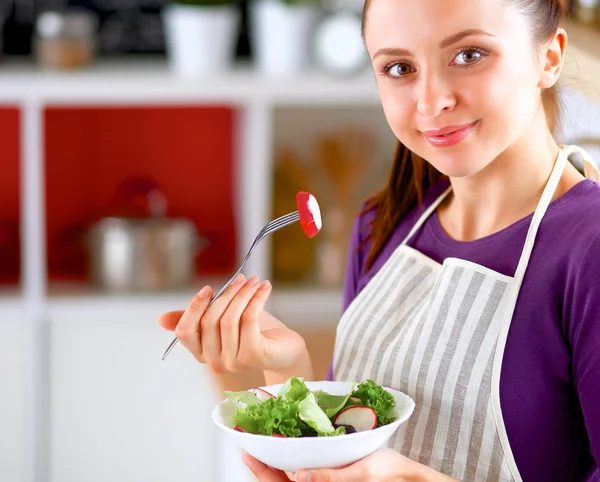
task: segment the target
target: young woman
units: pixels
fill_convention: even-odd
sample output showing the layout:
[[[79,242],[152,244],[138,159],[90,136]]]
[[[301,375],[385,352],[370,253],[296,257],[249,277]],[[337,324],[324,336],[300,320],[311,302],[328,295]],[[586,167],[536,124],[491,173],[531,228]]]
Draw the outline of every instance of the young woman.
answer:
[[[387,120],[399,142],[389,184],[369,201],[356,220],[350,247],[345,289],[344,314],[339,324],[330,376],[337,380],[371,379],[411,395],[417,408],[386,448],[344,469],[297,472],[297,482],[342,481],[600,481],[600,232],[600,185],[586,178],[566,160],[572,149],[557,145],[553,135],[558,122],[556,86],[564,60],[568,37],[560,25],[568,10],[567,0],[366,0],[364,12],[363,32]],[[262,309],[271,291],[270,283],[241,279],[207,310],[212,291],[207,287],[195,297],[186,311],[166,314],[160,319],[199,360],[218,372],[263,369],[267,383],[278,383],[293,375],[312,378],[311,362],[302,338]],[[244,460],[261,481],[274,482],[289,478],[246,456]],[[594,174],[589,159],[585,171]]]

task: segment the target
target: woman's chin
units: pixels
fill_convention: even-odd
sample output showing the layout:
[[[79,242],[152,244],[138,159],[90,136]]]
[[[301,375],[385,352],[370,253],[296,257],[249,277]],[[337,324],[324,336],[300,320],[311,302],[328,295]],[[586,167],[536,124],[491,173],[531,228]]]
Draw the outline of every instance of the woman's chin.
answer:
[[[480,165],[481,158],[474,159],[464,155],[439,155],[438,155],[428,160],[436,169],[444,175],[451,178],[464,178],[469,177],[481,171],[484,166]]]

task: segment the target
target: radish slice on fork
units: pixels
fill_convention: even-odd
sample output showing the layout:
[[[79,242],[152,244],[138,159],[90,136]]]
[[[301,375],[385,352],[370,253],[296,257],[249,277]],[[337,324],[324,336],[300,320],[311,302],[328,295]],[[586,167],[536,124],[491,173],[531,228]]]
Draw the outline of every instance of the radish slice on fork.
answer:
[[[311,194],[307,192],[299,192],[296,197],[298,210],[302,227],[306,235],[311,238],[317,235],[320,231],[322,227],[322,220],[319,205],[315,197]]]

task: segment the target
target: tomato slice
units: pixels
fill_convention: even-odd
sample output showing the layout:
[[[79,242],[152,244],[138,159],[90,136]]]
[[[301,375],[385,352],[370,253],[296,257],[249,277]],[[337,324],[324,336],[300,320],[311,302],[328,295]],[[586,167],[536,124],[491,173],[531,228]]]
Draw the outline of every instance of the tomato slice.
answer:
[[[298,192],[296,200],[300,218],[301,225],[306,235],[311,238],[317,235],[320,231],[322,227],[322,220],[321,213],[318,202],[314,196],[307,192]]]

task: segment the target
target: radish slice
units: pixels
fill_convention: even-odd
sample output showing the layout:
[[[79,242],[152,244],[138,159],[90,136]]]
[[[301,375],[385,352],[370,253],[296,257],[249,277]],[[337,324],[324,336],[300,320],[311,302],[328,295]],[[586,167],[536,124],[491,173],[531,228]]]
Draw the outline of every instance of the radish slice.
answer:
[[[244,432],[240,427],[236,425],[234,428],[235,431],[241,432],[245,433]]]
[[[283,435],[279,434],[273,434],[272,437],[283,438],[287,438]]]
[[[299,192],[297,195],[297,205],[300,217],[300,221],[305,234],[310,238],[316,236],[320,231],[322,227],[322,220],[319,205],[316,199],[312,194],[305,192]]]
[[[268,392],[258,387],[253,390],[253,392],[261,402],[266,400],[270,398],[276,398],[275,396]]]
[[[344,409],[334,418],[334,423],[338,425],[351,425],[359,432],[371,430],[375,428],[377,424],[377,416],[375,412],[372,408],[363,406],[355,406]]]

